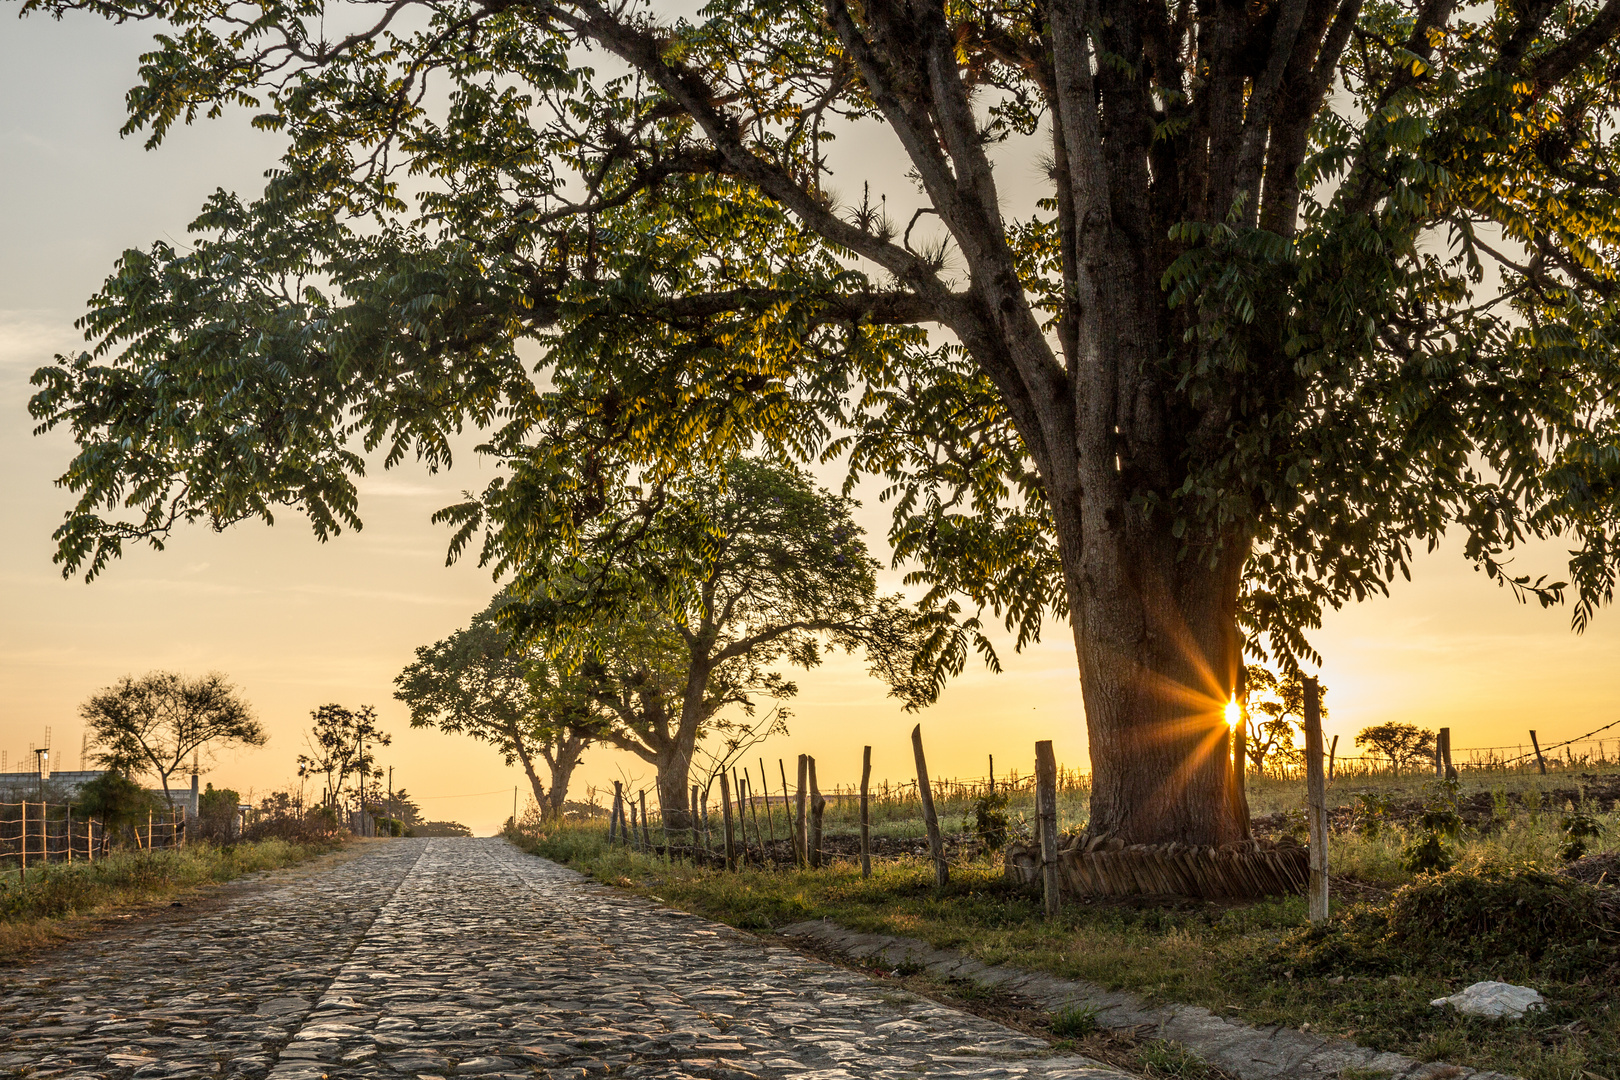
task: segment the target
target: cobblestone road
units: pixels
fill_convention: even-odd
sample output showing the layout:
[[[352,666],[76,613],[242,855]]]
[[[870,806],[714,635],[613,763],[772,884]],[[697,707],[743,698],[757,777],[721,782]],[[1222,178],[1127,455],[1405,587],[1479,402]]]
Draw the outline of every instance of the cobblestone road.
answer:
[[[292,872],[186,917],[159,920],[51,952],[29,966],[0,973],[0,1076],[145,1078],[232,1077],[307,1080],[384,1077],[545,1077],[549,1080],[876,1080],[1126,1080],[1120,1074],[984,1019],[944,1007],[766,941],[585,882],[578,875],[496,840],[436,839],[374,843],[360,857]]]

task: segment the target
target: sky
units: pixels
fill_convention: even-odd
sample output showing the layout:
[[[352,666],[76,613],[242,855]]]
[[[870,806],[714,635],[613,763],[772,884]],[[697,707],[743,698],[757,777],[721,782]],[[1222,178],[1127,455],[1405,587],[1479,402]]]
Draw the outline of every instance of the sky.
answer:
[[[310,711],[323,703],[376,706],[395,741],[380,757],[431,818],[460,820],[482,834],[499,829],[524,778],[482,743],[410,727],[391,683],[419,647],[446,636],[482,608],[497,586],[472,560],[445,566],[446,532],[428,516],[491,475],[471,454],[436,477],[408,464],[362,483],[363,530],[320,544],[297,513],[225,531],[183,529],[162,552],[133,548],[93,584],[61,578],[50,536],[71,501],[53,482],[71,458],[72,441],[59,432],[36,438],[26,411],[29,374],[57,353],[84,347],[72,325],[123,249],[184,240],[186,224],[215,187],[253,195],[277,155],[276,139],[250,130],[239,115],[179,130],[156,152],[119,135],[124,99],[151,28],[110,26],[89,18],[15,20],[13,7],[0,22],[0,533],[0,750],[13,770],[49,727],[57,769],[78,765],[81,701],[118,678],[152,670],[221,671],[238,686],[272,735],[266,748],[219,754],[206,780],[257,795],[291,786]],[[1568,610],[1523,606],[1463,562],[1457,542],[1415,560],[1412,582],[1329,617],[1315,635],[1330,712],[1325,731],[1347,747],[1360,728],[1390,720],[1451,727],[1454,747],[1517,746],[1534,727],[1546,744],[1620,718],[1620,617],[1606,610],[1583,636],[1571,633]],[[1054,624],[1041,643],[1018,656],[1005,648],[1003,674],[972,666],[931,709],[907,715],[855,658],[838,657],[798,679],[789,733],[760,748],[775,777],[775,758],[811,752],[826,785],[858,780],[862,745],[873,745],[875,776],[901,780],[911,775],[910,728],[921,722],[935,776],[983,776],[992,754],[998,771],[1031,769],[1034,740],[1052,738],[1060,762],[1085,768],[1087,740],[1068,628]],[[620,778],[646,784],[652,768],[622,752],[590,750],[574,784],[577,794]],[[1010,189],[1030,188],[1040,169],[1027,147],[1011,147],[999,168]],[[1559,576],[1562,549],[1553,542],[1521,554],[1517,568]],[[881,559],[886,511],[864,490],[860,521]]]

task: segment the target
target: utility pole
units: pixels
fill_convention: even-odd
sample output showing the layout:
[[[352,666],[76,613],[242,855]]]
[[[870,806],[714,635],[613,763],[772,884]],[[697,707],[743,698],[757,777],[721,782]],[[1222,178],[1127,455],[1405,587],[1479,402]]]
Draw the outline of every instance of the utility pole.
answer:
[[[392,778],[393,766],[388,767],[388,805],[389,817],[392,819],[397,819],[394,810],[392,790]]]

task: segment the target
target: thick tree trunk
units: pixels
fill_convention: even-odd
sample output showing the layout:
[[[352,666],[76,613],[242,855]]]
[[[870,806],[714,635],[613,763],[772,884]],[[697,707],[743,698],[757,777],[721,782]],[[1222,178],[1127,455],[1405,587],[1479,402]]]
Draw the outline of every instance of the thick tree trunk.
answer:
[[[546,802],[539,805],[549,806],[548,816],[556,821],[562,818],[573,771],[580,762],[588,740],[572,732],[558,742],[549,762],[551,783]]]
[[[1110,514],[1092,513],[1078,575],[1071,575],[1069,588],[1087,723],[1093,779],[1089,835],[1134,843],[1185,843],[1217,846],[1248,839],[1241,810],[1233,803],[1229,760],[1230,738],[1223,711],[1235,688],[1239,658],[1235,622],[1241,568],[1249,550],[1247,543],[1232,538],[1214,560],[1183,550],[1166,519],[1144,521],[1134,510],[1121,508]]]
[[[689,781],[691,758],[690,748],[684,755],[674,748],[657,763],[657,791],[665,832],[689,832],[692,826],[691,810],[689,806]]]

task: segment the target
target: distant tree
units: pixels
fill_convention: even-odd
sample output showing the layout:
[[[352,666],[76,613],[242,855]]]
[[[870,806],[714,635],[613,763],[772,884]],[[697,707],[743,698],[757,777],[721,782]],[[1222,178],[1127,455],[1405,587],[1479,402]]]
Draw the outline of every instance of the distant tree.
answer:
[[[1397,771],[1434,756],[1436,734],[1408,723],[1387,722],[1363,729],[1355,738],[1356,745],[1388,760],[1393,771]]]
[[[458,822],[450,821],[423,821],[410,826],[411,835],[419,837],[469,837],[473,834],[470,828]]]
[[[299,778],[321,778],[323,785],[322,805],[331,809],[339,806],[352,776],[358,788],[363,788],[368,778],[377,775],[375,748],[391,745],[391,736],[377,725],[375,708],[365,705],[355,712],[333,702],[311,711],[312,725],[304,738],[308,752],[299,755],[297,761]],[[364,801],[364,790],[357,790],[357,797]]]
[[[879,596],[873,560],[852,517],[853,501],[822,489],[797,467],[734,456],[717,473],[691,474],[648,488],[622,477],[591,492],[590,519],[570,557],[520,565],[513,592],[522,599],[503,609],[502,618],[520,638],[540,639],[563,664],[586,675],[613,722],[601,738],[655,765],[660,807],[666,828],[688,828],[688,785],[697,745],[727,705],[751,715],[758,697],[789,698],[797,689],[776,670],[781,664],[813,669],[827,646],[865,653],[870,667],[909,708],[928,703],[940,689],[937,673],[960,660],[926,661],[939,640],[924,617],[897,596]]]
[[[467,735],[496,747],[508,765],[521,763],[536,801],[549,819],[561,816],[572,775],[598,726],[598,712],[580,677],[566,674],[534,647],[519,647],[497,622],[494,614],[508,601],[499,596],[469,626],[432,645],[416,649],[416,659],[395,680],[395,697],[409,707],[412,727],[434,727],[449,733]],[[536,761],[545,762],[548,780],[541,779]]]
[[[1279,676],[1262,665],[1248,665],[1245,670],[1245,687],[1248,697],[1245,712],[1247,727],[1246,752],[1255,772],[1263,774],[1267,758],[1279,759],[1287,765],[1299,765],[1304,759],[1304,749],[1295,742],[1296,733],[1302,730],[1304,710],[1304,678],[1297,670]],[[1325,701],[1327,688],[1319,683],[1320,716],[1325,720],[1329,714]]]
[[[149,773],[158,779],[171,811],[174,804],[168,781],[193,755],[209,755],[221,746],[264,746],[269,737],[235,688],[216,672],[194,680],[171,672],[152,672],[137,679],[128,676],[91,697],[80,708],[80,714],[87,722],[95,760],[107,768],[133,777]]]

